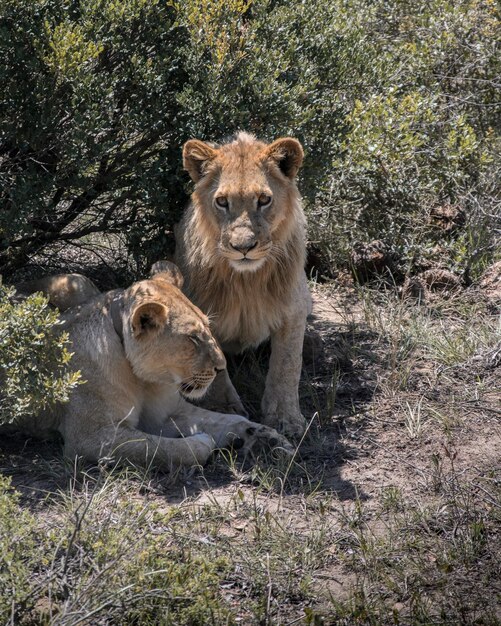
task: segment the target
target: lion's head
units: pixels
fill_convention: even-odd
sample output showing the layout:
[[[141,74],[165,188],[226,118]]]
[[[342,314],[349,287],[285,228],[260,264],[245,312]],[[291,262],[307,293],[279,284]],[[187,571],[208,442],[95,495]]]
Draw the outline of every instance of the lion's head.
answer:
[[[299,142],[291,138],[281,138],[268,145],[257,140],[251,135],[241,132],[234,141],[219,146],[193,139],[187,142],[183,149],[184,166],[196,184],[193,199],[195,209],[201,213],[206,231],[204,241],[214,242],[212,254],[227,260],[230,267],[238,272],[252,272],[262,268],[271,257],[279,261],[284,250],[279,245],[288,239],[289,232],[297,228],[298,220],[302,220],[295,178],[303,159],[303,151]]]
[[[134,284],[124,292],[118,315],[111,304],[115,327],[119,322],[122,326],[117,332],[122,335],[126,355],[137,377],[152,384],[175,383],[183,395],[190,398],[202,398],[218,372],[226,367],[225,359],[210,330],[207,317],[181,293],[182,277],[176,266],[165,261],[156,264],[152,269],[152,278]]]

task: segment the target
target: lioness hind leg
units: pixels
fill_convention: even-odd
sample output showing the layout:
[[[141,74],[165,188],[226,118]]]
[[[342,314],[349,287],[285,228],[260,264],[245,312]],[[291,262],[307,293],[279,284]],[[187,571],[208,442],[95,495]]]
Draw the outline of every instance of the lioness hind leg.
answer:
[[[187,466],[204,465],[216,447],[214,440],[209,434],[200,433],[182,438],[170,438],[148,434],[136,429],[119,426],[99,429],[90,436],[66,440],[64,452],[66,457],[82,456],[86,461],[97,462],[103,458],[110,458],[118,460],[126,460],[135,464],[148,466],[153,465],[169,470],[176,467]]]
[[[22,296],[27,296],[37,292],[43,292],[48,298],[50,303],[62,312],[71,307],[82,304],[100,293],[97,287],[90,279],[83,275],[74,273],[75,274],[61,274],[19,283],[15,285],[16,291]]]

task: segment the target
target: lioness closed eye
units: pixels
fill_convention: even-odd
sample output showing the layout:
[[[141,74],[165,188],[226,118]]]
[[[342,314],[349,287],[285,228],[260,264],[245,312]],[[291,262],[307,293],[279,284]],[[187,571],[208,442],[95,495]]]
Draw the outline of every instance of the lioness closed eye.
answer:
[[[176,230],[176,259],[186,280],[185,293],[212,318],[212,329],[225,352],[238,352],[250,346],[256,346],[271,336],[271,355],[262,407],[264,422],[290,436],[300,436],[305,430],[305,421],[300,412],[298,390],[302,360],[302,347],[307,314],[311,311],[311,300],[304,271],[305,255],[305,220],[295,179],[303,158],[302,148],[297,140],[290,138],[279,139],[268,145],[245,133],[239,133],[234,141],[220,146],[210,145],[198,140],[188,140],[183,149],[184,166],[196,184],[191,203]],[[243,406],[225,371],[218,376],[211,392],[218,405],[222,399],[231,411],[243,412]]]
[[[203,395],[217,374],[225,368],[225,358],[210,332],[207,318],[179,290],[182,280],[179,270],[172,264],[162,262],[153,267],[156,271],[151,279],[138,282],[124,290],[116,290],[95,296],[82,305],[71,308],[61,315],[62,328],[69,333],[73,355],[71,366],[80,370],[85,383],[72,390],[69,402],[19,425],[20,429],[38,436],[45,436],[51,431],[59,431],[63,437],[65,456],[79,455],[94,463],[103,457],[123,458],[139,464],[154,464],[166,468],[183,465],[187,466],[205,463],[214,449],[236,443],[248,450],[260,444],[291,450],[290,443],[274,430],[252,422],[241,416],[211,412],[190,404],[185,398],[198,398]]]

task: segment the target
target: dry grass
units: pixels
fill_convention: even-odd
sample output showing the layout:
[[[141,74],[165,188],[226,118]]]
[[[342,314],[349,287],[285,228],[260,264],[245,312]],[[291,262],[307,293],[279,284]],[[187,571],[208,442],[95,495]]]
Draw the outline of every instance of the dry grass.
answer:
[[[348,290],[342,297],[326,288],[317,290],[314,327],[321,337],[322,353],[308,359],[301,387],[302,403],[311,427],[292,462],[261,459],[253,466],[230,454],[220,454],[202,471],[169,476],[132,468],[89,468],[64,464],[58,445],[25,441],[20,437],[5,439],[0,446],[0,472],[12,478],[12,489],[3,477],[0,490],[0,622],[8,624],[214,624],[459,625],[500,624],[501,544],[499,369],[492,357],[500,340],[498,321],[478,297],[463,296],[425,308],[402,302],[392,292]],[[233,365],[251,410],[256,411],[267,350]]]

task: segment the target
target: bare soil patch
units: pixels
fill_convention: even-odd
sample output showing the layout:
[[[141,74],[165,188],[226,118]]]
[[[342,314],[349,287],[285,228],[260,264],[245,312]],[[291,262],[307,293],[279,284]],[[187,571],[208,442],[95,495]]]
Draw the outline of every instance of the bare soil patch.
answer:
[[[118,502],[127,502],[152,511],[148,529],[175,550],[204,555],[213,561],[224,556],[227,569],[215,583],[215,595],[225,610],[209,623],[284,624],[500,624],[501,505],[499,472],[501,464],[499,329],[491,279],[485,290],[455,294],[420,305],[400,299],[394,292],[352,287],[314,286],[314,310],[308,326],[300,391],[303,410],[311,425],[292,462],[286,463],[260,458],[256,464],[221,453],[204,469],[173,476],[130,470],[113,479],[122,489]],[[20,508],[36,513],[40,524],[51,527],[70,517],[69,507],[61,507],[61,501],[88,501],[90,485],[107,485],[115,469],[73,467],[62,460],[60,444],[34,442],[15,434],[0,441],[0,473],[12,477],[12,485],[21,495]],[[231,364],[234,376],[252,415],[257,413],[266,367],[266,347]],[[87,623],[113,623],[119,614],[108,608]],[[47,597],[40,593],[39,617],[47,614]],[[178,623],[205,623],[182,618]],[[53,615],[63,615],[60,602]],[[102,508],[111,504],[103,494]],[[74,623],[69,615],[60,623]],[[143,615],[136,623],[149,623]]]

